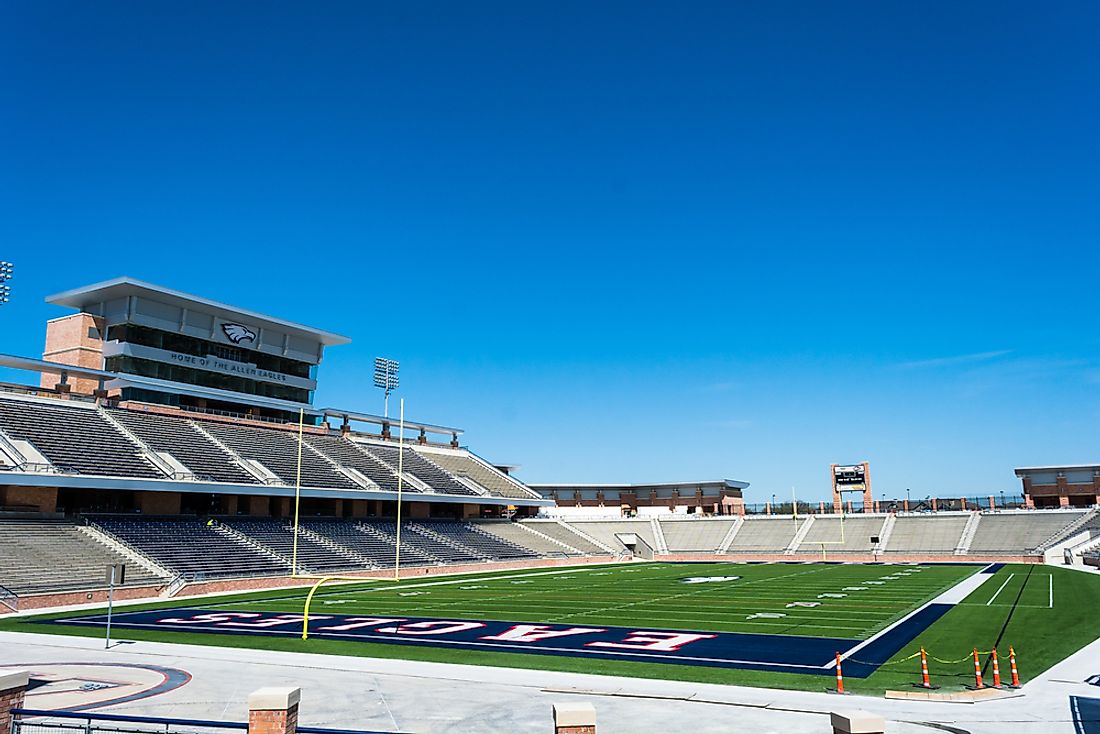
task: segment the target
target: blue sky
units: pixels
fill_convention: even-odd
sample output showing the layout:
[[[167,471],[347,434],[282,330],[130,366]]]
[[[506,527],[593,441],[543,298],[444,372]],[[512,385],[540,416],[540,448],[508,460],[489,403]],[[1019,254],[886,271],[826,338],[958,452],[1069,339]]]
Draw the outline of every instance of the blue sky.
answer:
[[[354,343],[331,350],[322,368],[318,403],[379,411],[382,396],[368,386],[370,359],[379,354],[400,359],[410,417],[465,427],[470,446],[493,460],[520,464],[528,482],[633,482],[730,477],[751,481],[750,502],[776,493],[825,497],[829,463],[870,460],[877,494],[981,494],[1018,488],[1013,466],[1099,460],[1100,354],[1096,299],[1100,246],[1100,97],[1100,7],[1093,3],[732,2],[728,3],[41,3],[10,4],[1,12],[0,257],[18,263],[12,302],[1,309],[3,352],[40,354],[44,320],[64,313],[42,301],[47,294],[124,274],[345,333]]]

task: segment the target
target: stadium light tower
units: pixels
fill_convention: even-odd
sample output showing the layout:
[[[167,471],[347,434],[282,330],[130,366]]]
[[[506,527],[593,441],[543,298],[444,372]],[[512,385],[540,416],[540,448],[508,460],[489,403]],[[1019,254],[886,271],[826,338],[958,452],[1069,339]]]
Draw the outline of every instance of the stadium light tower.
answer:
[[[395,360],[379,357],[375,359],[374,374],[374,385],[379,388],[384,390],[384,417],[388,417],[388,399],[391,392],[399,386],[399,362]]]
[[[6,282],[12,278],[14,267],[12,263],[5,261],[0,261],[0,305],[7,303],[10,299],[11,290]]]

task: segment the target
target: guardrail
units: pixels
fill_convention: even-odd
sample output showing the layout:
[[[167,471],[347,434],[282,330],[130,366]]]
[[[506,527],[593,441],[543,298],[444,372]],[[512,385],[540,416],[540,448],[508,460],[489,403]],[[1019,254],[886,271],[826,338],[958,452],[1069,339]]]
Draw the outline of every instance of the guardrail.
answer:
[[[6,606],[13,611],[18,611],[18,605],[19,595],[4,586],[0,585],[0,605]]]
[[[151,717],[127,715],[24,709],[12,709],[12,734],[54,734],[58,732],[82,731],[88,734],[108,732],[175,734],[208,734],[227,730],[240,731],[249,729],[247,722],[230,722],[162,717]],[[354,730],[298,726],[296,731],[301,734],[395,734],[391,732],[380,732],[372,730]],[[20,717],[31,717],[84,722],[78,725],[55,721],[29,721]],[[121,728],[111,724],[128,724],[151,725],[157,728]]]

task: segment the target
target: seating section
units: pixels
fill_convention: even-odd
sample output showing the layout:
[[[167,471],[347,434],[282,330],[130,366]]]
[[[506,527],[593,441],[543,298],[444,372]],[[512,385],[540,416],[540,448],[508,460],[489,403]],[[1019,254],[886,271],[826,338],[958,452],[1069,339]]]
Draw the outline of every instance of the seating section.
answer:
[[[518,544],[506,541],[483,530],[480,526],[460,521],[429,521],[419,520],[417,524],[470,548],[478,554],[492,560],[510,560],[536,558],[538,554],[529,549]]]
[[[167,452],[194,473],[196,479],[208,481],[255,484],[257,480],[245,471],[222,449],[197,430],[189,420],[162,415],[142,413],[130,410],[110,409],[110,415],[155,451]]]
[[[792,518],[762,518],[746,517],[744,522],[733,538],[728,550],[729,553],[752,552],[782,553],[791,542],[801,522],[806,520],[799,520],[797,525]]]
[[[310,435],[306,439],[312,446],[344,466],[354,469],[378,485],[381,490],[393,492],[398,491],[396,471],[390,468],[387,464],[361,448],[359,444],[342,437],[330,436]],[[403,491],[419,492],[420,490],[405,483]]]
[[[529,549],[542,556],[577,556],[584,555],[562,545],[525,528],[523,523],[507,521],[491,520],[493,521],[481,521],[474,523],[479,530],[495,536],[508,543]],[[539,530],[546,524],[536,524],[527,526]]]
[[[969,513],[960,515],[939,515],[901,516],[897,517],[885,550],[889,553],[903,552],[952,553],[959,545],[963,531],[969,519]]]
[[[1021,554],[1029,552],[1082,516],[1084,512],[1032,511],[983,514],[969,547],[969,553],[990,553]]]
[[[403,460],[401,457],[401,450],[397,447],[360,443],[360,447],[383,461],[395,470],[400,466],[401,470],[414,476],[438,492],[450,494],[475,496],[479,494],[465,486],[452,477],[443,469],[409,448],[404,448]]]
[[[290,564],[275,554],[261,549],[237,537],[216,524],[212,526],[199,519],[155,518],[120,516],[100,516],[91,519],[95,526],[153,559],[160,565],[175,572],[197,578],[274,575],[281,575],[290,573]]]
[[[616,536],[617,534],[634,533],[656,550],[657,546],[650,522],[645,520],[589,521],[578,520],[567,523],[576,529],[618,552],[626,550],[625,546]]]
[[[126,586],[133,586],[157,583],[163,580],[156,574],[85,533],[74,523],[62,520],[2,519],[0,523],[0,584],[16,594],[31,594],[99,588],[104,587],[105,569],[109,564],[126,563]]]
[[[661,519],[661,528],[666,544],[670,552],[716,552],[723,540],[735,523],[734,519]]]
[[[531,520],[522,522],[522,524],[534,530],[580,551],[586,555],[608,555],[609,551],[603,548],[577,533],[568,526],[552,520]]]
[[[293,561],[296,555],[298,570],[316,573],[334,571],[363,570],[371,567],[369,561],[352,552],[319,542],[306,533],[299,532],[295,550],[293,526],[291,521],[270,519],[240,519],[234,518],[222,521],[223,526],[244,536],[245,541],[261,545],[264,549],[272,551],[287,561]]]
[[[343,520],[319,519],[302,520],[302,527],[328,539],[342,547],[368,558],[373,566],[381,568],[392,568],[396,561],[396,543],[394,537],[374,527],[372,523]],[[403,542],[402,546],[401,561],[402,565],[435,565],[435,559],[412,548]]]
[[[243,458],[258,461],[287,485],[296,484],[299,449],[297,435],[283,430],[258,428],[214,422],[203,422],[203,428]],[[362,489],[322,458],[304,446],[302,451],[301,486],[350,490]]]
[[[873,536],[881,536],[885,516],[862,517],[858,516],[817,516],[800,543],[796,551],[800,553],[809,552],[821,553],[824,549],[825,554],[851,552],[870,552],[874,546],[869,539]]]
[[[29,441],[40,453],[59,469],[86,475],[116,476],[139,478],[164,478],[163,474],[141,456],[140,449],[100,415],[93,406],[85,404],[22,400],[0,397],[0,427],[10,438]]]
[[[430,452],[424,451],[422,455],[445,470],[456,476],[466,478],[485,488],[492,496],[528,499],[540,497],[505,474],[484,464],[469,455],[452,453]]]
[[[469,550],[463,550],[447,544],[429,535],[411,523],[403,523],[400,536],[401,542],[401,563],[474,563],[482,559]],[[397,530],[395,521],[373,520],[359,523],[363,528],[390,540],[396,546]]]

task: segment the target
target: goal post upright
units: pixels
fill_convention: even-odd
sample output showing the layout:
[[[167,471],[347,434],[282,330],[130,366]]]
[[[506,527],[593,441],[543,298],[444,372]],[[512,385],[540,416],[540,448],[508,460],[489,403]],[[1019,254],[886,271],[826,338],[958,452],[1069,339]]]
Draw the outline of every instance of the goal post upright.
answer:
[[[297,556],[298,546],[300,495],[303,451],[304,433],[304,408],[300,408],[299,417],[295,494],[294,518],[292,552],[292,577],[296,577],[298,573]]]
[[[404,402],[404,398],[400,398],[399,432],[398,447],[399,445],[398,460],[397,503],[396,522],[396,538],[395,553],[394,582],[399,580],[401,537],[401,520],[403,477]]]

